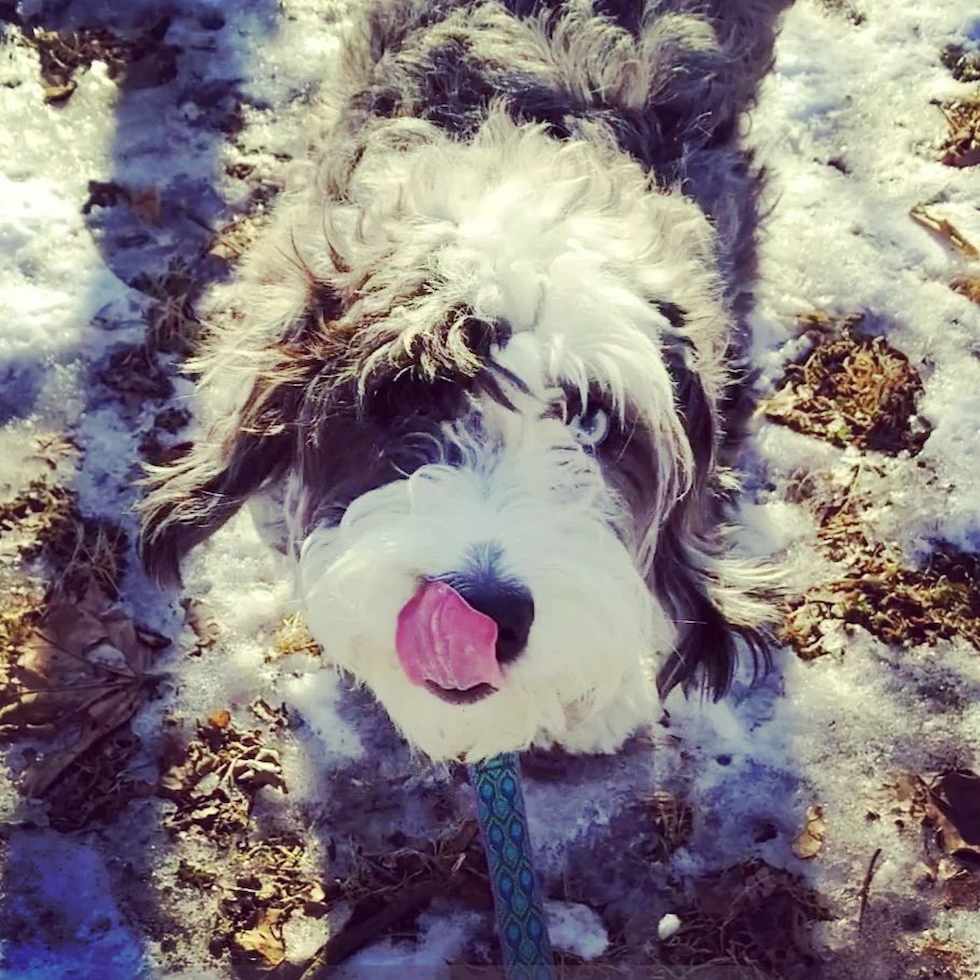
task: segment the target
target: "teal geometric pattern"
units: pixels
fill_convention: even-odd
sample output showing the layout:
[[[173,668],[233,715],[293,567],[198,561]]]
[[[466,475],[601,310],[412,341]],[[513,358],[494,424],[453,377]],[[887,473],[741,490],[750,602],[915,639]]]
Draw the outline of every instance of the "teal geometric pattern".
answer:
[[[507,980],[553,980],[555,974],[552,954],[542,902],[533,870],[531,849],[517,755],[507,753],[470,765],[469,776],[477,792],[478,814],[489,870]]]

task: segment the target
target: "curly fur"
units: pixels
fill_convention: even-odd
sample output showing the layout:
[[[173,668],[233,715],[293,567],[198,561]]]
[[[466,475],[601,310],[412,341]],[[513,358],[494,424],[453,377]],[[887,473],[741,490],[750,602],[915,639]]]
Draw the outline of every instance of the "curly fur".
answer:
[[[210,345],[196,366],[214,427],[183,460],[155,472],[143,508],[146,568],[160,580],[175,580],[182,555],[222,525],[248,499],[263,501],[282,547],[297,560],[312,629],[336,660],[369,683],[412,743],[435,757],[471,757],[553,740],[579,750],[611,750],[650,713],[650,659],[659,657],[659,689],[701,682],[717,696],[728,687],[734,667],[736,634],[758,647],[769,615],[761,574],[727,556],[720,502],[723,399],[733,376],[732,344],[749,284],[756,177],[736,142],[737,125],[771,59],[775,19],[787,0],[653,0],[649,2],[502,0],[395,2],[373,4],[348,41],[345,63],[311,114],[314,150],[308,165],[280,202],[272,225],[240,269],[230,305],[213,319]],[[476,706],[447,706],[407,684],[392,653],[394,616],[420,582],[465,567],[490,549],[507,575],[529,583],[539,610],[526,654],[508,671],[509,687]],[[610,419],[610,436],[594,445],[582,421],[597,407]]]

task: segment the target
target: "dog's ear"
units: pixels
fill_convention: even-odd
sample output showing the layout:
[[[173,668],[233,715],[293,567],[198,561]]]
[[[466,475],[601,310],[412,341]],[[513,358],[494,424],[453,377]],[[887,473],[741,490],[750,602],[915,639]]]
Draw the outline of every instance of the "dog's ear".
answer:
[[[716,472],[716,453],[720,437],[716,411],[702,385],[690,341],[676,335],[665,342],[664,355],[675,385],[675,403],[690,444],[694,470],[692,484],[686,495],[674,505],[659,533],[648,582],[678,628],[676,645],[658,672],[657,683],[662,698],[679,683],[687,690],[698,686],[717,700],[729,689],[737,663],[737,638],[742,638],[755,663],[767,662],[767,627],[772,607],[767,600],[764,577],[754,566],[725,554],[723,517]]]
[[[283,366],[258,377],[241,409],[215,425],[206,439],[193,446],[185,456],[166,466],[150,468],[149,491],[137,507],[141,517],[140,556],[148,574],[163,585],[180,582],[179,564],[185,555],[229,520],[250,496],[277,478],[288,468],[294,451],[295,421],[303,387],[303,377],[295,362],[284,361]]]
[[[739,639],[757,671],[769,665],[773,608],[767,573],[751,563],[738,560],[721,552],[722,543],[691,536],[679,529],[685,520],[682,516],[675,525],[674,517],[662,531],[651,575],[651,585],[676,624],[677,634],[675,645],[658,672],[657,685],[662,699],[678,684],[688,691],[697,687],[717,700],[729,690],[737,663]]]

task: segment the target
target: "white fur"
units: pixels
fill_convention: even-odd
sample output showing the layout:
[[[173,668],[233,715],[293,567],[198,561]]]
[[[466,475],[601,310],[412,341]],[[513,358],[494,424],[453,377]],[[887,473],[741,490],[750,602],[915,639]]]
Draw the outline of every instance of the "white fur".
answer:
[[[737,626],[752,627],[767,617],[748,574],[739,583],[713,541],[705,490],[713,471],[718,402],[729,377],[726,353],[731,327],[720,269],[734,266],[700,207],[620,151],[602,114],[577,118],[570,139],[555,140],[542,125],[515,122],[503,104],[493,104],[473,139],[457,139],[424,119],[345,108],[394,55],[369,40],[353,46],[346,79],[334,84],[310,130],[337,142],[298,170],[267,231],[241,267],[224,308],[213,308],[211,345],[196,365],[214,427],[188,457],[158,474],[147,505],[146,548],[179,552],[181,532],[194,544],[252,493],[267,503],[259,521],[297,557],[299,589],[310,627],[328,657],[370,686],[411,743],[434,759],[473,758],[555,741],[574,751],[610,751],[655,711],[654,662],[674,649],[679,631],[664,609],[671,583],[652,585],[663,527],[672,521],[673,540],[661,552],[694,591]],[[496,3],[464,5],[422,31],[413,4],[391,0],[375,10],[376,25],[388,22],[408,78],[434,48],[462,30],[486,66],[508,65],[583,100],[637,110],[663,103],[684,115],[679,167],[716,207],[726,250],[740,239],[741,212],[751,210],[750,181],[730,148],[704,148],[710,112],[721,125],[745,107],[771,51],[773,18],[785,0],[713,2],[714,21],[689,0],[652,1],[637,40],[579,1],[550,29],[543,19],[517,20]],[[276,392],[304,390],[302,354],[346,346],[329,382],[361,391],[410,364],[430,380],[449,364],[461,378],[482,368],[461,338],[468,316],[507,326],[511,336],[495,360],[522,382],[508,392],[513,411],[484,394],[470,396],[470,414],[445,425],[440,442],[457,448],[463,463],[433,462],[354,499],[337,526],[305,523],[324,487],[306,486],[293,457],[248,482],[250,461],[274,457],[298,420],[274,415]],[[530,589],[536,613],[525,653],[505,667],[505,687],[474,705],[451,705],[409,682],[394,651],[397,614],[425,580],[461,571],[475,550],[498,548],[500,571]],[[568,387],[603,392],[613,415],[650,433],[650,499],[637,514],[613,489],[575,421],[551,411]],[[690,410],[710,415],[708,445],[692,446],[666,351],[680,351],[702,397]],[[335,297],[337,309],[316,322],[316,296]],[[660,312],[665,302],[684,313],[672,320]],[[723,199],[743,190],[742,206]]]
[[[302,543],[300,563],[301,594],[311,630],[329,656],[374,690],[410,742],[434,759],[479,759],[495,753],[556,742],[585,751],[611,751],[654,710],[651,653],[670,647],[673,631],[612,526],[630,519],[604,484],[596,462],[580,447],[562,422],[484,405],[480,413],[489,438],[470,445],[465,431],[449,433],[468,450],[465,466],[425,465],[407,479],[385,485],[358,498],[336,528],[319,528]],[[526,652],[504,670],[506,683],[497,693],[473,705],[449,705],[408,681],[393,650],[397,614],[424,581],[464,567],[473,553],[490,542],[500,550],[499,572],[526,585],[534,597],[536,613]]]

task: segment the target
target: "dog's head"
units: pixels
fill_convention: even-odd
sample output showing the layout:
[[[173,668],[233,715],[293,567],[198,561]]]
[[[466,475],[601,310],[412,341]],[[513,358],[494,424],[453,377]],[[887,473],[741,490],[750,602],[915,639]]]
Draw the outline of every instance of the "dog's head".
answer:
[[[305,202],[282,220],[294,249],[288,262],[271,244],[243,296],[248,300],[304,310],[274,341],[247,352],[255,369],[246,396],[207,441],[160,476],[145,505],[144,559],[158,578],[174,577],[182,554],[222,524],[251,494],[274,492],[281,501],[310,629],[331,657],[369,685],[411,742],[434,758],[479,757],[549,739],[584,749],[612,750],[648,707],[647,694],[657,653],[660,690],[699,680],[716,693],[728,686],[733,666],[733,630],[749,625],[759,608],[724,582],[708,537],[724,324],[714,287],[711,231],[697,209],[678,195],[657,192],[635,164],[583,142],[557,145],[537,127],[520,127],[497,115],[472,144],[455,144],[425,127],[375,140],[343,173],[342,187],[323,179],[327,201]],[[256,332],[232,326],[218,338],[218,374]],[[451,620],[483,638],[454,646],[437,625]]]

